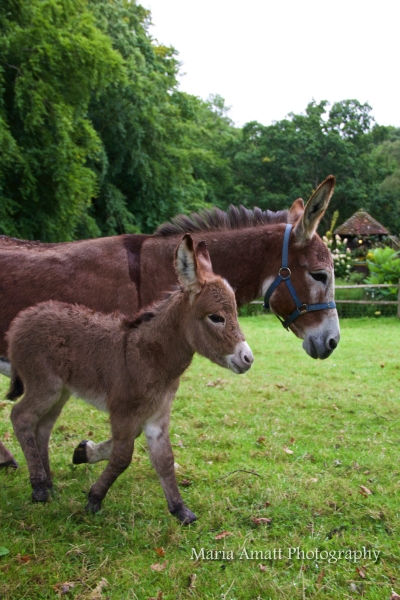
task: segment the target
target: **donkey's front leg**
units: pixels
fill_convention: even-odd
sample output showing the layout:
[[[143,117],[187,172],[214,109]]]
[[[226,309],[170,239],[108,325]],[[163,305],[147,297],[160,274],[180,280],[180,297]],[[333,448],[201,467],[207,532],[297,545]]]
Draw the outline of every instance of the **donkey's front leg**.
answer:
[[[147,439],[152,463],[159,477],[168,505],[170,512],[175,516],[184,524],[189,524],[193,522],[197,519],[196,515],[186,507],[180,494],[176,480],[174,466],[174,459],[169,434],[169,413],[158,420],[150,420],[145,424],[144,429]]]
[[[88,497],[88,502],[85,509],[94,513],[100,510],[102,502],[110,487],[120,474],[124,472],[131,463],[135,439],[134,426],[127,427],[127,434],[114,437],[111,455],[107,465],[97,482],[90,489]],[[124,424],[124,430],[129,424],[129,419],[127,418]]]

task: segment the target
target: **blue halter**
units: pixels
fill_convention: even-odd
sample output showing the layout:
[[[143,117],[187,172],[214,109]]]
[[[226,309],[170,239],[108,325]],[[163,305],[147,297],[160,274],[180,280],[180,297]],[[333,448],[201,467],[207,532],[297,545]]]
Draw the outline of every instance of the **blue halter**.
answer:
[[[310,312],[336,308],[336,305],[334,301],[326,303],[306,304],[300,301],[290,280],[291,275],[291,271],[288,266],[288,255],[289,241],[292,228],[292,224],[287,224],[284,235],[282,254],[282,265],[276,278],[273,283],[269,286],[264,298],[264,308],[268,310],[271,296],[280,283],[285,282],[288,289],[296,305],[295,309],[285,320],[278,315],[277,316],[284,328],[288,329],[290,324],[301,315]],[[286,271],[288,275],[282,275],[282,271]]]

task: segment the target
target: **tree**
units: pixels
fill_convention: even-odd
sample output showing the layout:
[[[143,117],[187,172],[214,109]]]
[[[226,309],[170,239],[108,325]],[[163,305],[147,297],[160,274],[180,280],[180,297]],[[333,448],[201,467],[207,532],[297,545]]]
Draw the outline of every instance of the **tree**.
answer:
[[[87,115],[87,111],[93,88],[99,93],[120,75],[121,59],[111,46],[110,40],[96,28],[83,0],[4,0],[0,7],[0,126],[0,143],[3,151],[0,163],[1,185],[0,231],[15,236],[53,241],[73,239],[77,224],[84,221],[89,232],[98,233],[95,222],[88,217],[87,210],[97,185],[95,173],[86,164],[97,159],[101,148],[100,141]]]
[[[386,175],[373,153],[376,138],[385,139],[387,133],[380,128],[375,131],[372,127],[371,107],[354,100],[346,100],[334,104],[328,113],[328,101],[309,103],[304,114],[289,114],[287,118],[267,127],[253,121],[244,126],[241,139],[237,146],[233,159],[237,176],[233,197],[234,203],[242,200],[248,205],[257,205],[274,209],[283,208],[291,200],[299,196],[307,198],[318,185],[328,174],[333,173],[337,179],[337,186],[331,208],[322,225],[327,228],[334,210],[339,210],[340,221],[345,220],[361,207],[370,208],[373,204],[376,188]]]

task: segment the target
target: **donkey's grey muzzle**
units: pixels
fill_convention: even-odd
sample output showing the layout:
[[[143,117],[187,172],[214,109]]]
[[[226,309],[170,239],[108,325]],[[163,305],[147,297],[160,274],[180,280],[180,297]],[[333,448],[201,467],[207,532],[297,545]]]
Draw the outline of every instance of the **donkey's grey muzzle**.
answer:
[[[242,374],[249,370],[252,365],[254,361],[254,357],[251,350],[249,346],[246,342],[241,342],[237,344],[237,345],[233,354],[232,354],[227,357],[228,367],[233,371],[238,374]]]
[[[303,347],[309,356],[315,359],[325,359],[329,357],[337,346],[339,342],[340,338],[340,334],[338,332],[334,335],[332,334],[325,336],[327,337],[310,335],[303,341]]]

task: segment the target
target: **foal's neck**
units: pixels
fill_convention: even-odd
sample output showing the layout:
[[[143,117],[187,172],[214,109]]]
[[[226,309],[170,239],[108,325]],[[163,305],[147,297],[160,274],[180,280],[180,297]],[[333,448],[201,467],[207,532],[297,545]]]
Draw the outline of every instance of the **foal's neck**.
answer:
[[[187,319],[190,309],[189,293],[179,290],[172,293],[168,299],[155,306],[153,311],[154,315],[149,321],[143,323],[136,329],[132,329],[129,335],[130,342],[146,354],[149,366],[166,373],[173,379],[179,378],[190,364],[193,357],[194,351],[188,341],[186,332],[188,327]]]

